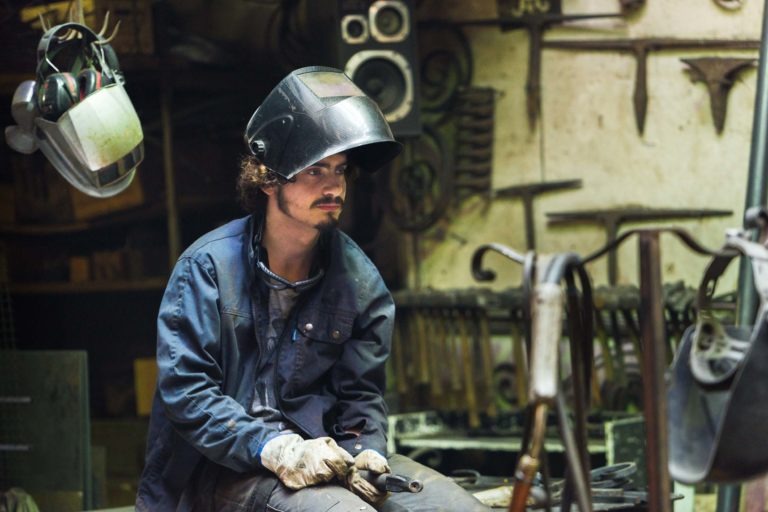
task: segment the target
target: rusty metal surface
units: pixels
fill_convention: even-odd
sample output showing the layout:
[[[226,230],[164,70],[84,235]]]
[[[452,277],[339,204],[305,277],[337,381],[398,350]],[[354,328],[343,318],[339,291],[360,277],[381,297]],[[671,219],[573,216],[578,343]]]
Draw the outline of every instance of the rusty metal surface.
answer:
[[[725,123],[728,94],[740,72],[753,67],[758,60],[751,58],[704,57],[700,58],[685,58],[680,60],[690,66],[687,70],[692,81],[704,83],[708,91],[712,116],[715,127],[718,134],[722,133]]]
[[[671,504],[669,498],[671,491],[668,464],[667,414],[665,373],[667,366],[664,333],[664,318],[662,309],[661,262],[658,230],[648,230],[640,233],[639,238],[640,284],[641,301],[640,308],[640,322],[642,337],[643,396],[646,431],[646,463],[649,495],[648,499],[649,509],[658,512],[671,512]]]

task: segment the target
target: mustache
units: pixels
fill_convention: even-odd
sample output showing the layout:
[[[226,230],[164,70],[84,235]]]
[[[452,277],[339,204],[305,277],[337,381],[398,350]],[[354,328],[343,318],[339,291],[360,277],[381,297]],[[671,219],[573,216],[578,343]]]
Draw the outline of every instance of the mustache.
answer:
[[[323,205],[331,205],[336,204],[343,207],[344,202],[342,198],[338,196],[335,197],[323,197],[314,201],[310,206],[313,207]]]

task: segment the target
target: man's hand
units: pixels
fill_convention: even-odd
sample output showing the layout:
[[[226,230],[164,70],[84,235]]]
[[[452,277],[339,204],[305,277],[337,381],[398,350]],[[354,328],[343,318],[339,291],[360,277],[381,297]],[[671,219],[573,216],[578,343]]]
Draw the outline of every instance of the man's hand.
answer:
[[[387,496],[387,492],[376,488],[373,484],[366,479],[361,472],[369,472],[374,475],[391,472],[390,468],[385,457],[373,450],[368,449],[363,451],[355,457],[354,464],[349,470],[346,480],[348,489],[368,502],[374,504],[380,504]]]
[[[355,461],[351,455],[336,444],[334,440],[328,437],[306,440],[297,434],[287,434],[278,436],[267,442],[262,450],[261,457],[262,465],[274,472],[286,487],[295,490],[329,481],[335,477],[344,481],[347,475],[349,467],[353,465]]]

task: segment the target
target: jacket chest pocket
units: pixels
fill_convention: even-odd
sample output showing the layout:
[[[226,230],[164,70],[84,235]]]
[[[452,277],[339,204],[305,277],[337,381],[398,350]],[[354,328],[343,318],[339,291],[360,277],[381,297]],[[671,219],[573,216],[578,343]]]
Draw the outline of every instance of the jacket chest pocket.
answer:
[[[354,314],[341,311],[314,311],[300,313],[297,319],[296,327],[293,333],[292,343],[296,351],[295,368],[301,381],[310,382],[319,378],[330,369],[339,358],[347,341],[351,338],[354,319]]]

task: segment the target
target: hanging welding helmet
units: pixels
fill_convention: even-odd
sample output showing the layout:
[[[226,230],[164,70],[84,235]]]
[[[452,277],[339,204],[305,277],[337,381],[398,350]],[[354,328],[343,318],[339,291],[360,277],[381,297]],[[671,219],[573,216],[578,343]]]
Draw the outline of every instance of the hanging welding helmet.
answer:
[[[393,139],[391,130],[377,104],[367,96],[340,70],[327,67],[307,67],[293,71],[274,88],[254,113],[247,126],[244,137],[250,152],[267,168],[285,179],[291,179],[300,171],[330,155],[346,152],[350,161],[363,170],[373,172],[384,166],[398,155],[403,145]]]
[[[77,23],[67,23],[47,29],[40,41],[37,52],[38,62],[35,81],[26,81],[18,86],[12,101],[12,114],[18,125],[6,127],[5,134],[9,146],[22,153],[31,154],[39,148],[54,167],[71,185],[90,196],[99,197],[113,196],[129,186],[144,155],[141,123],[123,86],[124,82],[114,51],[102,38],[87,27]]]
[[[768,250],[763,244],[750,241],[742,232],[729,232],[726,236],[726,243],[720,255],[714,257],[706,270],[697,295],[697,322],[685,331],[671,369],[671,383],[668,394],[669,471],[673,479],[690,484],[706,481],[718,483],[742,481],[768,472],[768,444],[764,439],[768,426]],[[750,258],[755,286],[760,298],[760,305],[754,327],[725,325],[712,308],[715,284],[731,261],[739,256]]]

